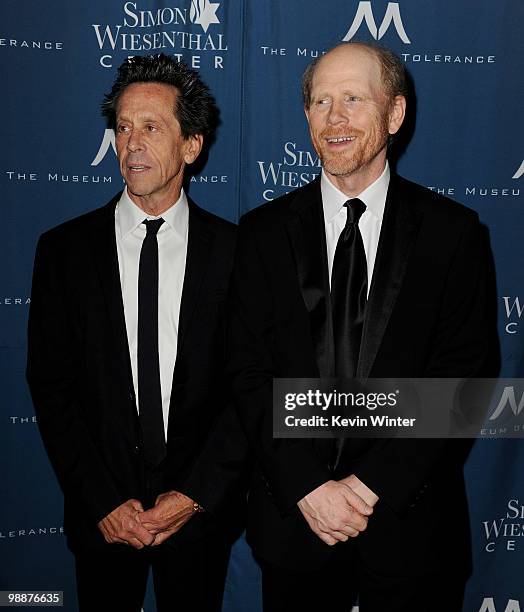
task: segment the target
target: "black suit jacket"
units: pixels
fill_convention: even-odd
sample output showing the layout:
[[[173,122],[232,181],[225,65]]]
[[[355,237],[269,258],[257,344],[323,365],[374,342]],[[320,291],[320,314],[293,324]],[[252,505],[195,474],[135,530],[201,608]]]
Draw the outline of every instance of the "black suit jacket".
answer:
[[[373,570],[384,575],[417,575],[451,560],[461,572],[468,571],[469,535],[460,446],[441,440],[348,440],[334,472],[329,466],[333,446],[322,440],[272,438],[272,377],[334,377],[334,349],[324,223],[319,179],[247,214],[240,222],[237,253],[232,285],[232,370],[239,414],[256,455],[257,464],[249,499],[248,538],[258,555],[271,563],[292,568],[315,568],[325,563],[334,551],[313,534],[295,505],[302,497],[329,479],[338,479],[353,473],[381,497],[365,532],[349,543]],[[486,245],[476,213],[415,184],[393,175],[390,183],[367,307],[357,377],[470,377],[488,373],[485,368],[494,324],[489,310]]]
[[[96,523],[129,498],[145,499],[144,468],[141,447],[141,435],[133,386],[119,275],[114,216],[118,195],[105,206],[44,233],[37,244],[30,312],[27,374],[43,439],[65,495],[65,529],[72,548],[105,545]],[[181,490],[227,401],[223,369],[225,350],[225,305],[235,245],[236,226],[200,209],[189,199],[189,229],[186,265],[179,319],[178,347],[173,379],[169,418],[164,490]],[[167,542],[201,536],[209,526],[207,517],[199,514]],[[199,502],[206,507],[207,500],[200,498]]]

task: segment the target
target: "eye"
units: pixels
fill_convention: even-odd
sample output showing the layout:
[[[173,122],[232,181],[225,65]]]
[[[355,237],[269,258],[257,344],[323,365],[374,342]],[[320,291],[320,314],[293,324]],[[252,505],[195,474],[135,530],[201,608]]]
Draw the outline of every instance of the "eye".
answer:
[[[154,125],[150,125],[152,124],[149,125],[148,124],[146,128],[148,132],[155,132],[157,131],[157,127]]]
[[[323,97],[325,98],[320,98],[316,100],[316,105],[319,106],[326,105],[330,103],[331,101],[331,99],[327,97]]]
[[[359,102],[361,99],[360,97],[352,95],[348,95],[347,97],[346,95],[345,101],[351,103]]]
[[[117,132],[120,133],[124,133],[128,131],[129,129],[130,128],[126,125],[121,124],[117,126]]]

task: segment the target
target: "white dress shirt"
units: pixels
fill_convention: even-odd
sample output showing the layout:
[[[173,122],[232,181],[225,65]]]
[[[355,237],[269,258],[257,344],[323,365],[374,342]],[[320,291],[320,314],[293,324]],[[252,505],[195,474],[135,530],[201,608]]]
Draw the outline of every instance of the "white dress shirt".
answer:
[[[376,256],[390,177],[390,170],[387,160],[381,176],[357,196],[367,206],[359,221],[359,228],[362,236],[367,262],[368,284],[367,290],[369,294]],[[330,284],[332,272],[334,255],[339,237],[345,225],[347,217],[347,210],[343,204],[350,199],[332,183],[323,169],[321,175],[321,189],[325,226]]]
[[[187,249],[189,212],[186,195],[182,189],[179,200],[160,216],[165,220],[157,234],[159,261],[159,287],[158,306],[159,360],[164,430],[167,439],[168,416],[174,366],[177,352],[178,324],[185,269]],[[142,243],[146,235],[144,220],[158,218],[147,214],[131,201],[126,187],[115,209],[115,227],[121,286],[135,395],[138,399],[137,354],[138,322],[138,284],[139,262]]]

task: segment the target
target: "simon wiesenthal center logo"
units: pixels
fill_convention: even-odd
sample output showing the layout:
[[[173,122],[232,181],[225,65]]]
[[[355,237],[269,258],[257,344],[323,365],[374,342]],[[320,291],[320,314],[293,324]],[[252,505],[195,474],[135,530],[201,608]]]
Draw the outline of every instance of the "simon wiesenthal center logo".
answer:
[[[521,303],[519,296],[503,296],[504,308],[506,319],[505,332],[508,334],[517,334],[520,320],[524,311],[524,303]]]
[[[261,197],[265,202],[273,199],[308,183],[315,179],[321,173],[321,162],[316,153],[303,149],[295,142],[288,141],[283,144],[282,157],[274,159],[257,160],[257,164],[261,183]]]
[[[485,541],[484,548],[486,552],[491,553],[498,549],[511,552],[518,550],[524,536],[524,504],[517,498],[507,500],[505,515],[501,517],[484,521],[482,522]]]
[[[219,3],[212,3],[207,0],[192,0],[190,14],[190,18],[193,23],[201,25],[206,34],[210,24],[218,24],[220,22],[216,15],[217,8],[219,7]]]
[[[180,0],[183,6],[166,6],[162,8],[150,9],[142,6],[137,2],[124,2],[121,24],[92,24],[100,53],[100,65],[105,68],[112,68],[114,63],[119,64],[123,58],[113,59],[114,52],[124,52],[130,56],[143,52],[151,54],[162,52],[171,54],[179,60],[183,58],[192,68],[199,69],[204,63],[211,68],[224,69],[225,54],[228,49],[224,34],[215,30],[220,24],[219,11],[220,3],[207,0]],[[201,31],[194,31],[194,26],[200,26]]]

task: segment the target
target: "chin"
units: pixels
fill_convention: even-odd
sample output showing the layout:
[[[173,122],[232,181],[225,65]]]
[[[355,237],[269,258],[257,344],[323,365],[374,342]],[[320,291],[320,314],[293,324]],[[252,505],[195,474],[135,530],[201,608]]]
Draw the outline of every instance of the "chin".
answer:
[[[329,159],[324,161],[323,162],[323,166],[326,171],[331,174],[335,176],[342,176],[347,175],[351,173],[356,169],[357,165],[354,160],[342,159]]]
[[[125,180],[129,192],[133,193],[135,195],[140,196],[147,195],[150,191],[149,187],[138,181],[129,181]]]
[[[143,189],[135,188],[131,185],[127,184],[127,190],[129,195],[136,198],[141,198],[147,196],[149,192],[147,190]]]

